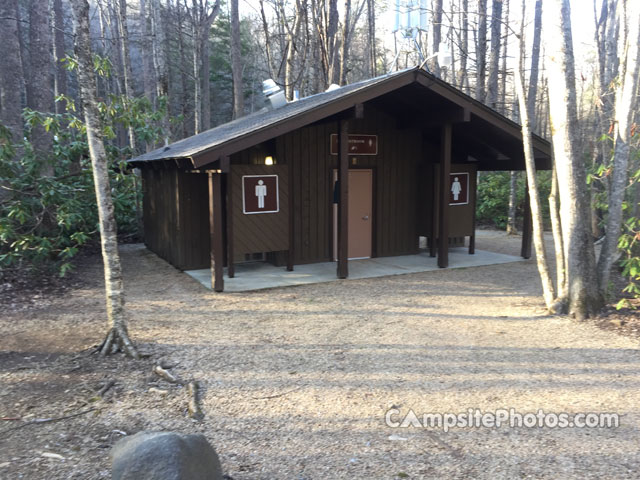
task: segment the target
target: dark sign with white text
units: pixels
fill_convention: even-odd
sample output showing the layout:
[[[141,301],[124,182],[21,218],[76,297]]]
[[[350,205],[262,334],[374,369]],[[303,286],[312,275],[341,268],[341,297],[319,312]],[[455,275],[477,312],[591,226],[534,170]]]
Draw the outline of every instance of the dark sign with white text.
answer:
[[[377,135],[348,134],[348,155],[378,155],[378,139]],[[339,155],[338,134],[331,134],[330,139],[330,150],[332,155]]]

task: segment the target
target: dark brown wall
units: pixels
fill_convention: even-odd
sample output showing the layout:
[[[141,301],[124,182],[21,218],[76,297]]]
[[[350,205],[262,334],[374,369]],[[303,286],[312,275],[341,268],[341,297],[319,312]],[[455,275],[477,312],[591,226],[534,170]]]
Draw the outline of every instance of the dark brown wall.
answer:
[[[288,249],[289,235],[288,227],[289,223],[289,197],[288,170],[286,165],[275,165],[271,166],[259,165],[231,165],[231,189],[232,201],[234,257],[236,261],[244,259],[244,255],[248,253],[255,253],[283,251]],[[242,176],[247,175],[273,175],[278,175],[279,205],[279,212],[275,213],[255,214],[244,214],[242,200]]]
[[[476,192],[477,166],[472,164],[451,164],[451,172],[469,172],[469,205],[449,205],[449,238],[462,237],[474,235],[475,225]],[[440,185],[432,180],[438,177],[439,164],[435,163],[426,163],[420,166],[421,175],[425,178],[426,189],[419,194],[421,208],[419,209],[418,228],[421,236],[431,237],[431,227],[432,211],[436,212],[436,231],[434,235],[437,235],[438,190]],[[425,162],[430,162],[431,158],[425,158]],[[434,203],[435,198],[435,209],[430,208]]]
[[[209,245],[208,196],[207,174],[192,174],[177,170],[172,166],[155,168],[146,168],[142,169],[144,195],[143,208],[145,235],[145,243],[149,249],[178,268],[185,270],[209,267],[210,262]]]
[[[374,256],[388,256],[415,253],[418,249],[418,239],[416,229],[416,166],[421,157],[421,136],[417,131],[408,129],[402,130],[397,129],[395,119],[367,105],[364,119],[350,121],[349,133],[378,135],[378,156],[350,156],[351,166],[362,168],[371,168],[374,173]],[[276,158],[279,163],[293,162],[291,181],[293,186],[294,208],[295,263],[301,264],[322,261],[330,261],[332,240],[332,213],[333,191],[332,172],[337,166],[337,156],[330,154],[330,135],[337,132],[337,122],[328,122],[295,130],[276,139]]]

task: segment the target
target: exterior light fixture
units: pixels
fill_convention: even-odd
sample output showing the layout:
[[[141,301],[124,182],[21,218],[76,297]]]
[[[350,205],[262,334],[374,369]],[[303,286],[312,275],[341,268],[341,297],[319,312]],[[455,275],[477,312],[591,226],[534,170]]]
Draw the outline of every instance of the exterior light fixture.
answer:
[[[275,161],[273,157],[271,156],[266,156],[264,160],[264,164],[267,165],[274,165],[275,163]]]

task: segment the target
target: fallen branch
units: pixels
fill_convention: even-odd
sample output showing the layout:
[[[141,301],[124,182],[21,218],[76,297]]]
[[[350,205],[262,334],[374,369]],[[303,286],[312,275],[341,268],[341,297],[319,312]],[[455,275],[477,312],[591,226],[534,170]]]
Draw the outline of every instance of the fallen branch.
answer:
[[[180,383],[178,379],[172,374],[167,370],[158,365],[154,367],[153,372],[165,380],[171,383]]]
[[[104,397],[104,396],[108,390],[109,390],[116,384],[115,380],[110,380],[105,383],[105,385],[99,390],[98,394],[100,397]]]
[[[303,386],[300,386],[281,393],[268,396],[260,397],[251,397],[251,398],[256,400],[277,398],[294,392],[303,388]]]
[[[48,423],[60,421],[77,417],[88,413],[96,410],[96,408],[91,408],[86,410],[73,414],[65,416],[52,418],[37,419],[15,426],[8,428],[4,430],[0,431],[0,435],[31,425]]]
[[[188,404],[189,416],[197,420],[201,420],[204,418],[204,414],[201,409],[199,405],[198,397],[199,391],[199,386],[196,381],[192,381],[188,383],[187,388],[189,399]]]

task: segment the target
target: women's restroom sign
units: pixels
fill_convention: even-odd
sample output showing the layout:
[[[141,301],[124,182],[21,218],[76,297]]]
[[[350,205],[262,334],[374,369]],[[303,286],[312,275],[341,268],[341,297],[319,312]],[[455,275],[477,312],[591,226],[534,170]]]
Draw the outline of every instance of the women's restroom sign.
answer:
[[[459,173],[450,173],[449,201],[449,205],[465,205],[469,203],[469,172],[461,172]]]
[[[244,214],[276,213],[279,212],[279,200],[278,175],[247,175],[242,177],[243,211]]]

